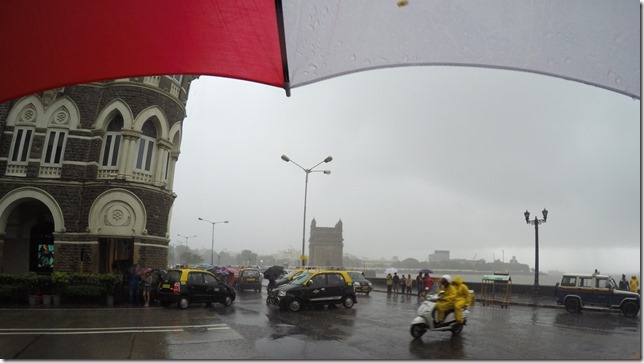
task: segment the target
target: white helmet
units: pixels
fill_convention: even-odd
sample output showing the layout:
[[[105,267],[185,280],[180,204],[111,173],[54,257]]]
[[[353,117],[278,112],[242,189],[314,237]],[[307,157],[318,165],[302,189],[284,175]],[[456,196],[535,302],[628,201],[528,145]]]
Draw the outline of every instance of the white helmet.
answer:
[[[446,274],[447,275],[443,275],[441,278],[446,280],[449,283],[447,284],[451,284],[452,280],[452,277],[451,276]]]

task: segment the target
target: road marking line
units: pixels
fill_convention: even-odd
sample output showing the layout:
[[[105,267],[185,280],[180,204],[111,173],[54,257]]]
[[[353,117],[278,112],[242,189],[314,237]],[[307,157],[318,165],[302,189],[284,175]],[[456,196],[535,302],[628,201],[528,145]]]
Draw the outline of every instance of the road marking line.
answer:
[[[210,324],[208,325],[196,325],[174,326],[161,326],[139,327],[117,327],[95,328],[13,328],[15,329],[8,328],[0,329],[0,335],[24,335],[31,334],[47,335],[88,334],[101,334],[124,333],[139,333],[162,332],[181,332],[191,328],[205,328],[208,330],[225,330],[232,329],[224,324]]]

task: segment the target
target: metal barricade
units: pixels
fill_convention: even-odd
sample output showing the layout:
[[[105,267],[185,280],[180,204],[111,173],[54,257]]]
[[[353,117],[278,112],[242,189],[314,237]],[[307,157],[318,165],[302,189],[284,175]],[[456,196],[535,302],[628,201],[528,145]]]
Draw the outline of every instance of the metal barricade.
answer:
[[[510,303],[512,279],[509,273],[495,273],[492,275],[485,275],[482,277],[481,290],[481,295],[479,300],[483,306],[495,304],[499,304],[502,308],[507,308]]]

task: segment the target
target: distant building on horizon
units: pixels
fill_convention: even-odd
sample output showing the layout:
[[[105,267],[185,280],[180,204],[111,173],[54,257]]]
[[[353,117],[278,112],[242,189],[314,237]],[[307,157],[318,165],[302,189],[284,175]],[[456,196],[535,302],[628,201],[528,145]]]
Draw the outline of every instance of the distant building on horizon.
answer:
[[[313,266],[343,266],[343,239],[342,234],[343,228],[343,224],[341,220],[336,223],[335,227],[317,227],[315,218],[311,223],[309,246],[309,261],[306,265]]]
[[[449,261],[450,259],[450,251],[448,250],[435,250],[433,254],[428,255],[428,262],[432,262]]]

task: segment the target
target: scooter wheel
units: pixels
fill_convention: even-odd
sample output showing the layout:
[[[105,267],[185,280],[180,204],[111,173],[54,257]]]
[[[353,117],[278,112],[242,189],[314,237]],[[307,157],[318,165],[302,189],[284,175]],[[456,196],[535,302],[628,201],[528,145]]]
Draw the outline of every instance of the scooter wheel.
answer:
[[[453,336],[460,334],[463,328],[463,324],[459,324],[457,323],[453,328],[451,331]]]
[[[427,328],[428,327],[424,324],[420,323],[418,324],[414,324],[412,325],[410,330],[411,334],[415,339],[419,338],[426,332]]]

